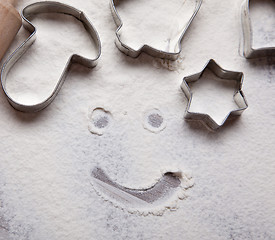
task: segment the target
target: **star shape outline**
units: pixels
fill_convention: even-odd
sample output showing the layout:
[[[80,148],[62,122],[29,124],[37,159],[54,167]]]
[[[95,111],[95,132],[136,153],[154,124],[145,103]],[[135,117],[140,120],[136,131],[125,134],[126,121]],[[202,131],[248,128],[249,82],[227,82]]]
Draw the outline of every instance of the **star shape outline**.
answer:
[[[238,72],[226,70],[222,68],[217,64],[215,60],[210,59],[201,71],[195,74],[184,77],[181,86],[181,88],[188,100],[188,104],[186,108],[185,115],[185,120],[197,120],[201,121],[208,127],[213,130],[216,130],[223,126],[226,121],[233,116],[237,116],[242,114],[248,107],[247,101],[242,90],[242,87],[244,76],[243,72]],[[210,70],[212,73],[221,79],[232,80],[237,82],[236,92],[233,94],[233,98],[238,108],[229,112],[225,117],[221,124],[217,123],[210,115],[205,113],[195,112],[190,111],[190,107],[192,102],[193,94],[189,86],[189,83],[199,81],[206,69]]]

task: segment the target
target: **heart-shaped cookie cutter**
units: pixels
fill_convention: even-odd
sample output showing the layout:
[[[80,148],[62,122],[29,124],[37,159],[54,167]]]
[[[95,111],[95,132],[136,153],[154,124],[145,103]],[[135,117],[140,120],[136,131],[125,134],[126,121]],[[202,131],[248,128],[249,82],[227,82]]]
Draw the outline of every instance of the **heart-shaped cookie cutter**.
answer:
[[[241,15],[243,32],[244,44],[243,48],[244,56],[247,58],[255,58],[259,57],[275,55],[275,47],[271,47],[253,48],[252,43],[253,45],[253,31],[251,23],[250,12],[249,10],[250,6],[250,0],[244,0],[246,1],[242,4]],[[273,0],[273,1],[275,5],[275,1]]]
[[[86,67],[91,68],[95,67],[99,58],[101,54],[101,44],[99,36],[97,32],[89,20],[83,12],[76,9],[68,5],[57,2],[47,1],[45,2],[39,2],[29,5],[22,10],[23,25],[31,34],[8,58],[3,65],[1,73],[1,82],[3,90],[10,104],[17,110],[24,112],[36,112],[41,110],[47,107],[54,99],[57,95],[61,88],[65,80],[70,67],[74,63],[78,63]],[[76,54],[74,54],[70,57],[60,78],[50,96],[45,100],[36,104],[32,105],[28,105],[22,104],[16,101],[10,96],[6,87],[6,79],[9,71],[12,67],[17,61],[29,48],[34,42],[36,38],[36,27],[27,19],[30,17],[42,13],[53,13],[64,14],[72,16],[81,21],[84,27],[95,43],[97,48],[97,56],[93,59],[89,59]]]
[[[189,26],[197,14],[201,6],[202,2],[202,0],[195,0],[195,7],[192,15],[186,23],[183,29],[178,41],[177,42],[176,49],[180,49],[178,51],[172,52],[163,51],[161,50],[145,44],[140,49],[136,50],[135,50],[121,40],[120,33],[120,31],[123,25],[123,23],[116,9],[116,5],[118,5],[120,1],[121,0],[110,0],[110,4],[113,17],[114,20],[118,28],[117,27],[116,34],[116,38],[115,42],[118,49],[127,55],[131,57],[136,58],[143,52],[144,52],[154,57],[166,59],[171,60],[176,60],[179,56],[181,52],[181,42]]]

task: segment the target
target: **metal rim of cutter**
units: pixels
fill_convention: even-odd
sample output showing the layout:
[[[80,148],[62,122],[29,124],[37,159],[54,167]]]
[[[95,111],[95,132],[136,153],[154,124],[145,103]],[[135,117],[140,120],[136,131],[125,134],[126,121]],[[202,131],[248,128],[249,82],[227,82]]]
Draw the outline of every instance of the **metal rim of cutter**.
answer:
[[[10,104],[17,110],[24,112],[37,112],[47,107],[54,99],[57,95],[61,88],[65,80],[70,67],[74,63],[78,63],[86,67],[91,68],[95,67],[99,58],[101,54],[101,44],[99,36],[96,30],[92,24],[83,12],[78,10],[77,9],[65,4],[57,2],[48,1],[46,2],[40,2],[34,3],[25,7],[22,11],[23,24],[24,28],[28,30],[31,34],[8,58],[3,65],[1,73],[1,80],[2,88]],[[89,59],[76,54],[74,54],[70,57],[60,78],[50,96],[45,100],[39,103],[32,105],[28,105],[22,104],[14,100],[9,94],[6,87],[6,80],[8,73],[12,67],[21,57],[29,48],[34,42],[36,38],[36,27],[27,19],[31,16],[36,15],[42,13],[53,13],[64,14],[72,16],[81,21],[84,27],[91,37],[96,45],[97,49],[97,56],[93,59]]]
[[[226,121],[229,117],[236,115],[241,115],[248,107],[246,99],[242,91],[242,87],[244,75],[242,72],[236,72],[225,70],[218,65],[213,59],[210,59],[201,72],[183,78],[183,82],[182,83],[181,88],[189,101],[187,106],[185,115],[185,119],[190,120],[196,120],[203,121],[207,126],[213,130],[220,128]],[[218,77],[222,79],[228,80],[232,80],[237,82],[237,86],[236,91],[233,96],[233,98],[238,107],[238,108],[228,113],[228,114],[224,119],[221,124],[218,123],[212,119],[210,115],[203,113],[195,112],[191,112],[190,110],[193,94],[188,84],[199,80],[206,69],[208,69]]]
[[[116,38],[115,42],[118,49],[128,56],[133,57],[131,58],[136,58],[143,52],[144,52],[154,57],[161,58],[169,60],[176,60],[179,56],[181,52],[181,44],[183,37],[185,34],[191,23],[197,14],[202,4],[202,0],[196,0],[196,6],[192,16],[191,17],[182,31],[182,33],[178,41],[176,46],[179,50],[176,52],[168,52],[157,49],[145,44],[140,49],[136,50],[132,49],[131,47],[124,43],[122,41],[120,37],[120,33],[119,33],[123,25],[123,22],[120,17],[117,10],[116,11],[116,6],[119,2],[121,0],[110,0],[110,4],[113,17],[114,20],[118,28],[117,27],[116,34]]]
[[[250,0],[244,0],[246,1],[242,4],[241,15],[242,24],[243,32],[244,51],[243,51],[245,59],[246,58],[255,58],[275,55],[275,47],[253,48],[252,43],[253,45],[253,31],[251,23],[250,12],[249,10],[250,6]]]

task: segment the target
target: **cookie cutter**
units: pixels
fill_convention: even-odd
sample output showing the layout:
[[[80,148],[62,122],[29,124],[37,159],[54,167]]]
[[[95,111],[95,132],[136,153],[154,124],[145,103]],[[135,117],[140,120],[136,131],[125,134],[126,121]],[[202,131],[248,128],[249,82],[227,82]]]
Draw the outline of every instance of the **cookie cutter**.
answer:
[[[203,0],[196,0],[196,5],[193,14],[189,20],[184,27],[181,34],[176,46],[175,45],[175,49],[180,49],[176,52],[169,52],[160,50],[145,44],[140,49],[136,50],[135,50],[121,40],[121,36],[120,31],[123,25],[123,22],[120,17],[117,10],[116,9],[116,5],[119,4],[120,0],[110,0],[110,4],[113,17],[114,21],[118,28],[117,27],[116,34],[116,38],[115,42],[118,49],[128,56],[133,57],[131,58],[136,58],[143,52],[144,52],[154,57],[161,58],[169,60],[176,60],[179,56],[181,52],[181,42],[189,26],[197,14],[201,6]]]
[[[236,72],[225,70],[218,65],[213,59],[210,59],[201,72],[183,78],[183,82],[182,83],[181,88],[189,101],[187,106],[185,115],[185,119],[190,120],[198,120],[204,122],[210,129],[215,130],[221,127],[225,123],[227,119],[233,116],[242,114],[244,110],[248,108],[248,105],[245,97],[242,91],[242,87],[244,75],[242,72]],[[233,96],[233,98],[238,108],[228,113],[227,115],[220,124],[213,120],[210,115],[203,113],[195,112],[191,112],[190,110],[193,94],[188,84],[199,80],[206,69],[208,69],[212,72],[218,77],[222,79],[233,81],[237,81],[236,91]]]
[[[247,58],[255,58],[259,57],[275,55],[275,47],[273,47],[253,48],[252,43],[253,45],[253,33],[251,23],[249,7],[250,7],[250,0],[244,0],[246,1],[242,4],[241,15],[243,32],[243,36],[244,46],[243,45],[244,51],[244,56]]]
[[[22,11],[23,24],[24,28],[28,30],[31,34],[8,58],[3,65],[1,73],[1,80],[2,88],[10,104],[17,110],[24,112],[37,112],[47,107],[54,99],[57,95],[61,88],[65,80],[70,67],[74,63],[78,63],[88,68],[92,68],[96,66],[99,58],[101,54],[101,44],[100,39],[96,30],[83,12],[76,9],[68,5],[62,3],[50,1],[46,1],[44,2],[39,2],[31,4],[25,7]],[[6,87],[6,81],[8,73],[12,67],[21,57],[29,48],[34,42],[36,38],[36,27],[27,19],[30,17],[42,13],[53,13],[64,14],[72,16],[81,21],[84,27],[93,40],[96,45],[97,49],[97,56],[93,59],[89,59],[76,54],[74,54],[70,57],[60,78],[57,83],[55,88],[49,97],[45,100],[36,104],[32,105],[28,105],[22,104],[16,101],[10,96]]]

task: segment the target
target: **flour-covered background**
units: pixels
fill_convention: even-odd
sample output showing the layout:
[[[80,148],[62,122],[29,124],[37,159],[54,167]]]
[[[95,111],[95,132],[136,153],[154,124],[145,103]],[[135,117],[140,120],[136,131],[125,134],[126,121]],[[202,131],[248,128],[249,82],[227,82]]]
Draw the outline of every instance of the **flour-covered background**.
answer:
[[[182,52],[179,59],[174,62],[156,59],[145,54],[136,59],[129,58],[118,50],[114,44],[116,27],[111,14],[108,0],[94,1],[67,0],[63,2],[84,11],[98,31],[102,44],[102,54],[97,67],[91,70],[78,65],[73,66],[60,93],[49,107],[37,114],[27,114],[16,111],[9,105],[3,93],[0,94],[0,135],[2,141],[0,147],[0,240],[21,239],[28,240],[153,239],[220,240],[275,239],[275,163],[274,159],[275,129],[275,104],[273,99],[275,91],[275,58],[247,60],[241,56],[239,49],[241,36],[240,13],[242,0],[204,0],[200,10],[182,41]],[[9,73],[7,86],[12,96],[21,102],[30,103],[44,99],[51,93],[70,55],[76,52],[86,56],[93,56],[96,52],[81,24],[69,16],[51,15],[41,15],[32,20],[38,29],[38,38],[32,47]],[[180,88],[183,77],[201,71],[207,61],[212,58],[225,69],[244,72],[245,76],[243,88],[249,107],[240,118],[227,122],[218,132],[209,131],[202,124],[185,121],[183,116],[188,101]],[[117,207],[97,194],[92,185],[91,171],[98,166],[115,182],[129,188],[143,188],[154,184],[165,170],[178,169],[193,176],[194,185],[186,193],[188,197],[177,202],[176,209],[165,211],[161,217],[153,214],[142,216]],[[159,23],[167,23],[171,17],[171,30],[176,26],[175,22],[181,14],[173,14],[172,7],[180,1],[143,1],[146,17],[152,17],[152,22],[146,21],[125,31],[129,40],[136,43],[152,34],[153,45],[159,37],[153,30],[163,31]],[[274,4],[270,7],[260,7],[255,9],[256,44],[274,45]],[[144,127],[144,114],[155,108],[162,113],[166,124],[163,130],[155,134]],[[91,133],[91,112],[98,107],[108,111],[108,125],[101,136]],[[228,106],[218,104],[223,95],[222,90],[213,91],[215,85],[207,91],[203,95],[216,106],[218,113]],[[127,10],[127,1],[122,1],[121,8],[125,21],[144,17],[131,6]],[[22,28],[9,52],[10,54],[29,34]],[[156,2],[167,10],[166,20],[160,19]],[[22,0],[16,6],[20,9],[34,1]]]

